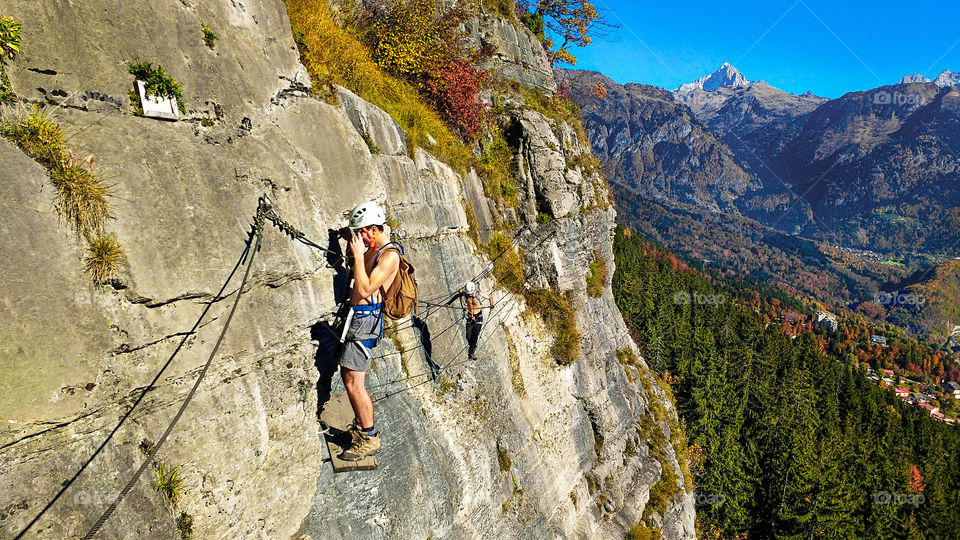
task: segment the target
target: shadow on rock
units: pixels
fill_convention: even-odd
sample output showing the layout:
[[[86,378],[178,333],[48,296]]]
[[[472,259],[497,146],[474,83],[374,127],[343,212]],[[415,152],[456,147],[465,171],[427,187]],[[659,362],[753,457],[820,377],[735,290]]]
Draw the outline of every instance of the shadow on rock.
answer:
[[[432,340],[429,328],[425,321],[414,315],[411,325],[417,330],[420,337],[420,343],[423,350],[426,361],[430,369],[432,378],[436,379],[439,373],[440,368],[433,360]]]
[[[339,337],[341,329],[338,324],[325,321],[321,321],[311,326],[311,339],[319,343],[315,356],[315,365],[319,373],[319,377],[317,385],[318,399],[317,417],[319,418],[324,405],[329,401],[332,389],[333,377],[338,370]],[[339,241],[340,232],[331,228],[328,232],[328,242],[326,256],[327,264],[336,271],[331,283],[334,295],[334,299],[338,306],[338,311],[335,315],[337,321],[342,321],[349,293],[350,277],[344,265],[344,259]]]

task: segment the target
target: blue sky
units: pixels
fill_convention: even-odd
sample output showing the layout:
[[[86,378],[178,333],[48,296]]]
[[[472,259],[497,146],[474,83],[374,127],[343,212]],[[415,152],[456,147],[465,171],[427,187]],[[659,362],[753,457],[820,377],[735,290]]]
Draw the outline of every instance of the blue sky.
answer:
[[[599,39],[587,47],[572,50],[578,60],[575,68],[599,71],[620,83],[641,82],[671,89],[716,70],[724,61],[732,63],[750,80],[763,80],[779,88],[798,94],[808,90],[822,96],[837,97],[845,93],[896,83],[905,74],[922,73],[932,79],[944,69],[960,72],[960,3],[953,0],[883,1],[772,0],[731,2],[691,0],[641,3],[622,0],[594,0],[597,6],[609,8],[608,20],[621,25],[611,42]]]

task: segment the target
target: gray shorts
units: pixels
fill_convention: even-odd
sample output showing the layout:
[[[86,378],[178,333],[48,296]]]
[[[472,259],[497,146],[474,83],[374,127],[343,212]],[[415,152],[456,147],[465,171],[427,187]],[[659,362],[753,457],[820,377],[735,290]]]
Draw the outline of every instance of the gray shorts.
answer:
[[[372,360],[372,354],[371,350],[376,344],[381,335],[382,325],[382,315],[365,314],[361,318],[360,313],[355,312],[344,342],[341,346],[339,357],[339,366],[355,371],[364,372],[369,370]]]

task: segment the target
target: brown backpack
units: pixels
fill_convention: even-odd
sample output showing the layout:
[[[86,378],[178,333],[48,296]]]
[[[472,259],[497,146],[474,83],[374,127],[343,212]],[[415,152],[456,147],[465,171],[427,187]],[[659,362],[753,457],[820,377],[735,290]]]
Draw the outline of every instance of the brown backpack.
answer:
[[[397,252],[400,259],[398,273],[389,289],[382,294],[382,309],[384,314],[393,320],[405,318],[412,312],[417,314],[418,294],[418,287],[414,275],[415,270],[412,264],[406,259],[402,245],[396,242],[390,242],[382,247],[375,258],[374,267],[382,253],[387,250],[393,250]]]

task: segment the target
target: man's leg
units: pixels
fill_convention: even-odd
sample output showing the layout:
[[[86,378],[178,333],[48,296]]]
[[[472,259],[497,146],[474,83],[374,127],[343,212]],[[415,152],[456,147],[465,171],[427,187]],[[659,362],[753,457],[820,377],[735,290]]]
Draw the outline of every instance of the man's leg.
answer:
[[[482,323],[474,318],[468,319],[467,328],[467,339],[469,347],[468,352],[468,357],[473,358],[474,356],[479,336]]]
[[[345,367],[341,367],[341,373],[348,396],[356,416],[360,423],[360,428],[368,428],[374,426],[374,410],[373,403],[365,387],[365,372],[361,371],[355,371]]]
[[[353,437],[351,446],[340,454],[340,459],[348,461],[357,461],[369,456],[380,452],[381,446],[379,433],[374,426],[374,420],[373,403],[364,386],[365,372],[352,370],[342,366],[341,372],[351,404],[360,423],[359,432]]]

